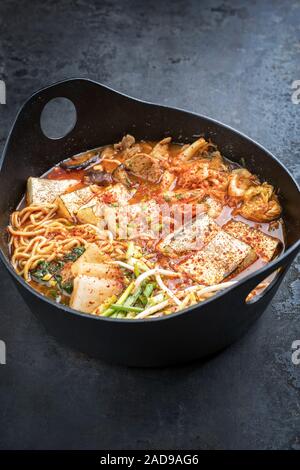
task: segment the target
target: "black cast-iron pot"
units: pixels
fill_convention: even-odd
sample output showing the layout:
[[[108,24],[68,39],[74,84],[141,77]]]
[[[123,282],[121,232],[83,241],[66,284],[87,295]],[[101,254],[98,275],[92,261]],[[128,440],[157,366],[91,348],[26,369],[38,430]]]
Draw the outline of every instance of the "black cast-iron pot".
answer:
[[[161,366],[181,363],[217,352],[241,336],[264,311],[276,292],[286,272],[300,248],[300,189],[287,170],[273,155],[252,140],[227,126],[206,117],[175,109],[145,102],[126,96],[95,82],[84,79],[74,79],[57,83],[34,94],[20,110],[6,143],[0,178],[0,202],[1,258],[25,301],[33,312],[44,324],[48,332],[76,349],[106,360],[133,366]],[[35,291],[19,276],[14,272],[9,260],[6,229],[10,214],[16,207],[24,193],[26,181],[29,176],[39,176],[61,160],[88,149],[119,141],[125,133],[131,133],[138,139],[158,140],[165,135],[172,135],[174,142],[191,142],[200,134],[212,139],[223,155],[238,163],[243,156],[248,169],[280,189],[280,196],[286,228],[286,250],[280,257],[261,269],[247,276],[234,286],[204,302],[167,317],[143,320],[123,320],[90,316],[54,302]],[[43,134],[40,124],[41,111],[48,102],[56,97],[66,97],[74,103],[77,114],[77,121],[73,129],[62,139],[49,139]],[[256,301],[246,303],[245,299],[251,290],[279,267],[280,272],[272,283]]]

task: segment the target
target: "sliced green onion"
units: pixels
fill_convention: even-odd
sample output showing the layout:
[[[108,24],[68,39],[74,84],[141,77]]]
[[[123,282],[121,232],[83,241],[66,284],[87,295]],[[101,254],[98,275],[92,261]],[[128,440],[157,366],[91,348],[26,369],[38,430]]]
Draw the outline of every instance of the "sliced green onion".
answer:
[[[145,288],[143,292],[143,295],[147,298],[151,296],[149,295],[151,295],[153,291],[155,286],[154,283],[148,283]]]
[[[142,293],[139,297],[139,299],[142,303],[145,307],[146,306],[148,302],[148,298],[143,294]]]
[[[140,274],[138,263],[135,263],[134,268],[134,273],[137,278]]]
[[[112,304],[110,308],[114,310],[120,311],[123,312],[134,312],[139,313],[143,311],[144,310],[143,308],[128,306],[116,304]]]
[[[110,308],[108,308],[101,313],[100,316],[108,317],[112,315],[114,311],[114,310],[109,307]]]
[[[124,306],[129,306],[134,305],[137,300],[139,297],[142,291],[142,290],[140,287],[136,292],[136,293],[129,296],[124,303]]]
[[[127,287],[116,303],[118,305],[122,305],[126,300],[131,293],[133,289],[135,284],[133,280]],[[114,310],[111,305],[110,307],[103,312],[102,312],[101,316],[109,317],[110,316],[114,313]]]
[[[128,259],[132,257],[134,253],[135,249],[134,243],[131,240],[128,244],[128,246],[126,254],[126,259]]]

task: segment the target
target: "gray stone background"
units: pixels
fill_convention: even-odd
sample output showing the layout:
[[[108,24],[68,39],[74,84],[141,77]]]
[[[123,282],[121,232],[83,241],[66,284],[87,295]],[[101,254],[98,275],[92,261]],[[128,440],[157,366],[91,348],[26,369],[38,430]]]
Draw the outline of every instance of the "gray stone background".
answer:
[[[300,78],[300,1],[267,1],[259,2],[213,0],[209,1],[94,1],[80,0],[54,1],[2,0],[0,4],[0,77],[7,83],[7,105],[0,105],[0,144],[2,149],[14,117],[22,102],[37,89],[58,80],[76,76],[89,77],[135,97],[183,108],[211,116],[241,130],[274,152],[300,182],[300,148],[299,125],[300,107],[291,102],[291,83]],[[300,337],[300,286],[298,257],[275,298],[262,318],[243,339],[208,362],[158,370],[131,369],[107,364],[66,349],[45,334],[42,327],[29,312],[2,266],[0,267],[1,293],[0,336],[7,343],[7,364],[0,367],[0,449],[78,448],[82,449],[185,448],[218,449],[300,449],[300,367],[291,363],[291,343]]]

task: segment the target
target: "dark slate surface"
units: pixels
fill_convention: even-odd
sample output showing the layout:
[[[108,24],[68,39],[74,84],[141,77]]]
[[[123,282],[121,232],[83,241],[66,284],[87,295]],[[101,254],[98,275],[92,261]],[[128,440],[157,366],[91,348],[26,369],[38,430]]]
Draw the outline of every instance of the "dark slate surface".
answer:
[[[0,3],[0,78],[7,81],[7,106],[0,106],[0,135],[2,148],[13,119],[21,103],[35,90],[54,81],[74,76],[90,77],[121,91],[144,99],[185,108],[214,117],[245,132],[275,153],[300,181],[299,107],[291,102],[291,82],[300,78],[300,3],[275,1],[256,2],[186,1],[161,2],[109,1],[43,1],[7,0]],[[179,368],[156,370],[129,369],[96,361],[64,348],[46,334],[25,306],[11,281],[1,266],[1,300],[0,337],[7,342],[7,365],[0,367],[0,449],[98,448],[166,448],[241,449],[300,448],[299,392],[300,388],[300,367],[291,363],[291,342],[300,338],[300,303],[299,259],[291,269],[275,299],[262,318],[243,339],[210,361]]]

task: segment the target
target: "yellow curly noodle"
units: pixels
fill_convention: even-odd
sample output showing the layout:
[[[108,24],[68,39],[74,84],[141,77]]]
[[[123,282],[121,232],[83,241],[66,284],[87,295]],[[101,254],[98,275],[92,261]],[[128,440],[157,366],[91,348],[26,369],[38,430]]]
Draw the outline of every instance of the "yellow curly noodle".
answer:
[[[10,237],[11,261],[14,268],[19,275],[23,276],[26,281],[30,281],[30,271],[36,268],[41,261],[45,261],[49,262],[55,259],[61,259],[71,250],[76,247],[82,246],[86,247],[92,243],[96,243],[103,253],[109,253],[113,256],[117,257],[123,254],[126,250],[126,244],[118,241],[103,239],[106,236],[90,224],[72,224],[67,218],[57,217],[57,204],[49,204],[44,206],[38,206],[32,205],[16,211],[11,214],[10,224],[8,230]]]

